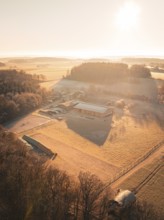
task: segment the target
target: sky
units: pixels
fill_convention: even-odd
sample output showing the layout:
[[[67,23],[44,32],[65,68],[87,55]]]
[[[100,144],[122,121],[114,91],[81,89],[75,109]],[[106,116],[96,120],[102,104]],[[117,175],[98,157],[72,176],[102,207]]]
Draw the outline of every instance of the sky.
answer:
[[[120,56],[164,56],[164,0],[0,0],[0,56],[53,56],[76,57],[97,57]]]

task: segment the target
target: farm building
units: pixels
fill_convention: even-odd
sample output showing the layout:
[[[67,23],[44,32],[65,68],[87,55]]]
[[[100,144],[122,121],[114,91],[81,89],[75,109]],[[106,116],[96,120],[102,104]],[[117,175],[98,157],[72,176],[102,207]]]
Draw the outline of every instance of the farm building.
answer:
[[[21,138],[24,140],[28,142],[33,148],[35,150],[39,153],[43,154],[51,158],[52,159],[54,159],[57,155],[57,153],[52,152],[52,151],[42,144],[36,140],[29,136],[25,135]]]
[[[108,107],[108,106],[97,105],[95,104],[88,103],[82,102],[80,102],[74,106],[74,110],[77,112],[84,114],[91,115],[91,116],[104,117],[112,114],[113,113],[113,109]]]
[[[56,114],[56,112],[51,110],[40,110],[39,113],[41,114],[54,116],[52,115]]]
[[[74,107],[72,106],[75,106],[77,103],[73,101],[68,101],[61,103],[57,106],[65,110],[70,110]]]
[[[29,147],[27,148],[31,150],[33,149],[31,145],[32,144],[30,144],[22,138],[20,137],[19,136],[19,140],[25,144],[27,146],[25,147]]]

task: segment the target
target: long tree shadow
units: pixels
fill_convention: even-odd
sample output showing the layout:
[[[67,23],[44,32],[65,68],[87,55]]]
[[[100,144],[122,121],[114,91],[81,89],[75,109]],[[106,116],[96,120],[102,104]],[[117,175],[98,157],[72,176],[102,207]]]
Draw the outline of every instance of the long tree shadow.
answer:
[[[110,132],[111,128],[112,116],[108,116],[103,118],[94,117],[87,115],[82,115],[72,111],[71,116],[67,116],[65,117],[65,121],[67,125],[67,127],[86,139],[87,139],[92,142],[99,146],[103,145],[107,138]],[[66,100],[68,96],[74,92],[88,89],[91,85],[88,83],[79,82],[70,80],[61,80],[53,87],[52,87],[56,92],[60,91],[63,95],[63,100]],[[78,97],[73,97],[73,99],[75,98],[76,99]]]
[[[134,121],[139,124],[145,126],[145,125],[149,126],[150,123],[154,122],[162,129],[164,129],[164,106],[163,104],[159,104],[158,99],[159,97],[158,88],[161,83],[162,86],[162,82],[161,80],[149,79],[139,79],[139,83],[133,85],[131,82],[128,92],[131,94],[135,94],[136,95],[131,95],[131,99],[130,101],[131,105],[128,106],[128,110]]]
[[[133,120],[137,123],[142,126],[148,126],[153,122],[155,122],[160,128],[160,129],[164,130],[164,106],[159,105],[155,104],[156,105],[150,104],[152,105],[148,104],[147,106],[148,107],[141,110],[132,110],[130,111],[132,115],[138,115],[135,117],[133,117]]]
[[[123,96],[120,95],[117,99],[124,98],[126,104],[128,105],[128,102],[135,103],[137,104],[133,108],[129,108],[129,112],[136,124],[143,126],[148,125],[153,122],[156,122],[161,129],[164,129],[164,106],[158,104],[157,101],[158,90],[157,85],[157,81],[152,79],[140,79],[138,84],[133,86],[132,82],[129,82],[130,93],[134,95],[129,98],[126,93],[123,93]],[[89,117],[86,115],[81,115],[75,116],[76,114],[71,117],[66,118],[66,123],[68,128],[72,130],[81,136],[85,138],[99,146],[103,145],[108,137],[111,130],[112,117],[103,118]],[[63,86],[71,91],[73,89],[86,88],[90,86],[86,83],[84,83],[73,81],[61,80],[56,86],[56,88],[60,88]],[[115,114],[116,120],[121,120],[122,117],[125,116],[125,111],[116,109],[119,114]],[[96,94],[98,100],[102,94]],[[127,130],[125,128],[119,132],[124,132]],[[114,92],[111,96],[115,96]],[[109,100],[111,95],[109,93]],[[126,82],[124,86],[128,83]],[[109,89],[110,91],[110,86]]]
[[[160,129],[164,130],[164,105],[161,105],[157,103],[149,103],[137,102],[135,108],[129,109],[130,114],[133,116],[134,116],[133,119],[135,122],[141,126],[148,126],[152,123],[156,123],[159,127]]]

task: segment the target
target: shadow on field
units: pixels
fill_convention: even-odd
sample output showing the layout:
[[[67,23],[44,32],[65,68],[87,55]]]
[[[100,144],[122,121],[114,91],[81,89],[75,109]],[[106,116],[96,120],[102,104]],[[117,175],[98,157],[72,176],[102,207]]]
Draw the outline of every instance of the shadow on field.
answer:
[[[133,120],[141,126],[149,126],[149,124],[155,122],[163,131],[164,129],[164,105],[160,105],[156,103],[147,103],[141,102],[136,104],[135,108],[129,110],[130,114],[136,117],[133,117]]]
[[[82,117],[75,118],[73,117],[66,120],[66,121],[68,128],[72,130],[81,136],[85,138],[99,146],[103,145],[107,138],[110,132],[111,128],[112,116],[109,116],[101,119],[99,118],[91,118],[86,116],[85,118],[84,116]]]
[[[104,88],[109,90],[113,87],[112,93],[107,94],[99,93],[92,97],[94,100],[96,97],[98,104],[103,99],[107,101],[110,100],[111,96],[115,96],[115,100],[124,99],[126,105],[128,106],[129,103],[136,103],[132,108],[129,108],[129,112],[135,122],[141,126],[149,126],[149,123],[156,122],[161,129],[164,129],[164,106],[157,104],[158,86],[157,81],[152,79],[137,79],[136,82],[122,82],[117,84],[118,88],[117,89],[116,85],[106,87],[104,84]],[[70,117],[66,119],[66,123],[68,128],[72,130],[81,136],[85,138],[99,146],[103,145],[109,135],[111,128],[112,117],[110,116],[106,118],[95,118],[84,116],[82,117]],[[56,84],[56,88],[62,88],[63,86],[69,90],[85,88],[85,89],[90,85],[86,83],[66,80],[62,80]],[[115,110],[117,110],[117,114],[115,114],[116,119],[120,120],[126,115],[124,110],[115,107]],[[126,126],[120,128],[120,134],[124,134],[126,131]],[[92,103],[92,100],[89,101]],[[95,99],[94,103],[96,103]]]
[[[127,85],[129,86],[121,87],[122,91],[124,90],[126,92],[131,95],[131,99],[129,99],[129,102],[133,105],[129,105],[129,106],[128,110],[131,116],[133,117],[134,121],[142,126],[149,126],[150,123],[155,122],[162,129],[164,129],[164,105],[158,103],[158,86],[163,83],[162,82],[161,80],[147,79],[137,79],[137,81],[132,83],[132,82]]]
[[[67,125],[67,127],[81,136],[86,139],[87,139],[92,142],[99,146],[103,145],[107,138],[111,129],[112,116],[109,116],[104,118],[100,118],[84,115],[76,114],[71,117],[66,117],[65,121]],[[71,93],[76,90],[81,90],[86,89],[88,88],[90,84],[88,83],[79,82],[70,80],[60,80],[53,88],[57,91],[61,90],[65,90],[67,92],[63,93],[63,97],[69,95],[69,93]]]

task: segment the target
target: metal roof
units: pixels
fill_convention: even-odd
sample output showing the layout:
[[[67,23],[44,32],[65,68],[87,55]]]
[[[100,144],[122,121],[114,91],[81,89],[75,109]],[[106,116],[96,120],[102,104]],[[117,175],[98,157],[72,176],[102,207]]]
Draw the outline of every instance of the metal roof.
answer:
[[[76,109],[80,109],[94,112],[101,113],[105,113],[108,109],[108,107],[106,106],[97,105],[89,103],[81,102],[78,103],[78,104],[73,107]]]

